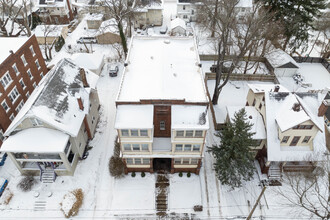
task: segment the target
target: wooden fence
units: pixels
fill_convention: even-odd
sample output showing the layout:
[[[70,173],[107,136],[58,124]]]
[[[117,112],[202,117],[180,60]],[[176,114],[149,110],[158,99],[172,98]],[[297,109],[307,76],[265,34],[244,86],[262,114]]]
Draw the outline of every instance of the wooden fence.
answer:
[[[257,81],[272,82],[276,83],[276,76],[274,75],[255,74],[234,74],[232,73],[229,77],[230,80],[239,81]],[[213,73],[207,72],[206,75],[208,78],[209,79],[216,79],[216,73]],[[225,74],[222,74],[222,78],[226,78],[227,76],[226,72]]]
[[[315,57],[293,57],[294,60],[299,63],[320,63],[326,68],[329,73],[330,73],[330,64],[327,59],[323,58]]]

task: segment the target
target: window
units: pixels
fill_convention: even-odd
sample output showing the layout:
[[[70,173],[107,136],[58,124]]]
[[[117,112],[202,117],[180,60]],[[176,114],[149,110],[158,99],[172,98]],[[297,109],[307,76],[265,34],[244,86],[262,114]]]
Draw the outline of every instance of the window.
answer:
[[[176,151],[182,151],[183,147],[183,145],[181,144],[176,144],[175,152]]]
[[[183,18],[186,19],[189,17],[187,15],[183,15]]]
[[[312,129],[313,127],[313,125],[296,125],[298,126],[294,126],[293,129]]]
[[[31,72],[29,68],[27,71],[27,73],[28,75],[31,80],[33,79],[32,73]]]
[[[200,151],[200,145],[198,144],[194,144],[193,147],[193,151]]]
[[[16,65],[17,64],[13,64],[12,69],[13,67],[13,69],[17,76],[18,74],[19,76],[19,72]]]
[[[142,151],[148,151],[149,149],[148,148],[148,144],[141,144]]]
[[[131,130],[131,136],[138,136],[138,130],[134,129],[135,130]]]
[[[133,150],[134,151],[140,151],[140,145],[138,144],[132,144]]]
[[[183,10],[185,10],[186,9],[184,4],[183,6]]]
[[[36,88],[36,82],[34,82],[33,85],[34,88]]]
[[[291,146],[296,146],[299,141],[300,137],[301,136],[294,136],[294,137],[291,142],[290,145]]]
[[[24,103],[23,99],[16,108],[17,109],[15,109],[17,113],[20,111],[24,104]]]
[[[263,96],[262,101],[265,101],[265,96]]]
[[[160,130],[165,130],[166,126],[165,128],[165,121],[160,121]]]
[[[29,92],[27,92],[26,95],[27,99],[30,95]]]
[[[8,96],[9,98],[12,102],[13,103],[16,101],[19,96],[19,95],[18,91],[16,87],[14,87],[14,89],[10,92]]]
[[[305,136],[302,142],[303,143],[308,143],[311,137],[312,136]]]
[[[32,45],[31,44],[30,49],[32,56],[35,56],[35,53]]]
[[[150,164],[150,159],[148,158],[144,158],[142,159],[143,161],[142,160],[143,164]]]
[[[5,89],[9,86],[12,81],[12,79],[9,74],[9,72],[7,72],[1,79],[0,81],[2,85],[4,88]]]
[[[35,63],[39,71],[40,68],[40,65],[37,59],[35,62]]]
[[[41,78],[45,77],[44,76],[43,71],[40,75]]]
[[[23,79],[20,79],[19,82],[23,90],[24,88],[25,90],[26,86],[24,82]]]
[[[287,143],[289,139],[289,136],[284,136],[281,142],[282,143]]]
[[[198,159],[191,159],[191,164],[198,164]]]
[[[124,151],[131,151],[131,145],[129,144],[124,144]]]
[[[187,130],[186,133],[186,137],[193,137],[193,130]]]
[[[313,127],[313,125],[305,125],[305,129],[312,129]]]
[[[141,159],[140,158],[136,158],[134,159],[135,163],[135,164],[140,165],[141,163]]]
[[[259,109],[260,111],[262,107],[262,104],[260,102]]]
[[[15,117],[14,118],[14,114],[11,114],[9,118],[12,122],[13,121]]]
[[[192,144],[191,146],[191,144],[187,144],[185,145],[184,146],[184,151],[191,151]]]
[[[245,12],[245,8],[243,6],[241,9],[242,12]]]
[[[191,159],[188,158],[183,158],[182,163],[183,164],[189,164],[189,160]]]
[[[129,136],[129,131],[127,129],[123,129],[122,131],[121,129],[121,135],[124,136]]]
[[[126,158],[126,163],[129,164],[133,164],[133,159],[131,158]]]
[[[175,158],[174,160],[174,164],[181,164],[181,158]]]
[[[196,130],[195,133],[195,137],[202,137],[203,135],[203,131],[201,130]]]
[[[2,106],[7,113],[10,109],[5,100],[4,100],[1,105],[2,105]]]
[[[4,139],[3,132],[4,131],[0,130],[0,140],[3,141]]]
[[[184,131],[176,131],[176,136],[179,137],[183,137],[184,135]]]
[[[194,15],[194,10],[191,10],[191,15]]]
[[[146,130],[140,130],[140,136],[147,137],[148,135],[148,131]]]
[[[27,64],[27,62],[25,58],[24,53],[21,57],[21,59],[25,67]]]
[[[253,106],[255,106],[256,102],[256,99],[254,99],[252,105]]]

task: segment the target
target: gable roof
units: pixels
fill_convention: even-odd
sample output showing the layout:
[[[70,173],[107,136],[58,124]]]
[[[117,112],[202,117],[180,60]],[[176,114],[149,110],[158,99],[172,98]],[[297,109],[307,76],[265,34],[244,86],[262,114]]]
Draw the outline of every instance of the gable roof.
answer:
[[[23,120],[27,118],[35,118],[59,130],[72,136],[76,136],[78,133],[82,122],[89,109],[89,96],[91,89],[95,89],[98,78],[97,75],[85,69],[87,80],[89,84],[89,88],[84,88],[79,72],[79,67],[69,59],[62,59],[56,66],[51,69],[36,88],[6,131],[5,136],[9,136]],[[79,108],[77,100],[78,96],[82,98],[84,109],[82,112]]]
[[[10,50],[11,51],[16,52],[27,42],[29,38],[25,37],[1,37],[0,44],[0,49],[1,47],[0,54],[0,64],[8,58],[11,54]]]
[[[186,24],[184,20],[180,18],[176,18],[172,20],[170,24],[171,28],[171,30],[172,30],[177,27],[180,27],[184,29],[185,31],[186,29]]]
[[[63,28],[67,26],[68,25],[39,25],[35,28],[34,32],[37,38],[38,37],[59,37],[62,33]]]
[[[282,50],[281,49],[277,49],[266,55],[265,56],[267,59],[270,65],[274,68],[299,68],[299,64],[288,54]]]

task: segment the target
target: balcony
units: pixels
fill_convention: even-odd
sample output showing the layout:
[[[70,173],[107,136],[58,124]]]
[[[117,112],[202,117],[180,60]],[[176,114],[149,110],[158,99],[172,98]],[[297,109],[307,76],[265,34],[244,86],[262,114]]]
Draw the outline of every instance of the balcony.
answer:
[[[152,148],[153,152],[158,153],[168,153],[172,151],[171,138],[154,138],[153,141],[153,146]]]

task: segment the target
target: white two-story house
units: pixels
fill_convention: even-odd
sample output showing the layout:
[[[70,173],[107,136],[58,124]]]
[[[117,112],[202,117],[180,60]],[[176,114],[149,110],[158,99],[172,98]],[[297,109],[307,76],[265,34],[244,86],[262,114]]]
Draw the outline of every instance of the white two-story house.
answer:
[[[195,39],[191,37],[134,37],[131,42],[130,48],[127,58],[118,96],[116,102],[117,110],[115,124],[117,130],[126,173],[135,171],[154,172],[160,171],[175,172],[190,172],[199,173],[204,149],[206,133],[209,127],[208,115],[208,101],[197,49]]]

